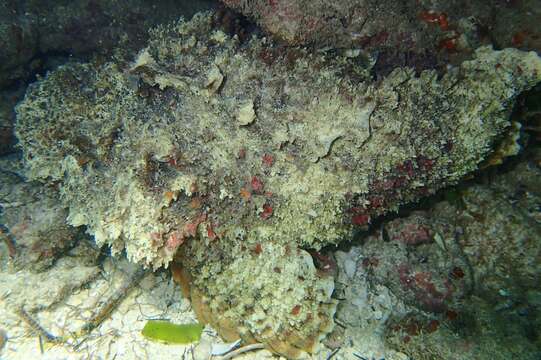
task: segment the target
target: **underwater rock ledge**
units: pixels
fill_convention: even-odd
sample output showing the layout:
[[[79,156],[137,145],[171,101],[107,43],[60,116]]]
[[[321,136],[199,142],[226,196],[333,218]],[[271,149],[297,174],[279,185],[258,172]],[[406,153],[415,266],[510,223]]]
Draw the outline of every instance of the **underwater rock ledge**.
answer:
[[[541,60],[533,51],[478,49],[474,58],[439,78],[435,72],[425,71],[418,75],[410,68],[398,68],[381,81],[373,82],[355,58],[310,52],[302,47],[276,51],[269,39],[255,37],[244,43],[213,28],[212,15],[208,13],[152,31],[148,47],[141,51],[133,63],[66,64],[29,87],[25,98],[17,107],[16,132],[24,155],[27,178],[57,185],[63,202],[69,209],[68,222],[75,226],[86,225],[98,244],[110,244],[114,253],[125,250],[130,260],[158,268],[174,260],[182,264],[185,278],[192,278],[188,292],[200,317],[212,323],[223,337],[263,342],[274,351],[294,359],[316,349],[321,337],[332,330],[335,301],[330,298],[335,284],[332,275],[316,267],[307,251],[346,240],[355,227],[366,227],[374,218],[459,181],[488,156],[510,125],[508,119],[516,96],[541,81]]]

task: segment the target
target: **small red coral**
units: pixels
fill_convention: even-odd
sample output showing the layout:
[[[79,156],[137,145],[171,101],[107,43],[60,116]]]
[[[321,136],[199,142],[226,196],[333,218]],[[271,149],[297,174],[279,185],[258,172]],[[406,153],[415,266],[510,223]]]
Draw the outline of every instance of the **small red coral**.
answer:
[[[262,158],[262,160],[263,164],[269,167],[271,167],[274,163],[274,157],[270,154],[264,154]]]
[[[458,35],[452,37],[441,40],[439,44],[439,48],[443,50],[447,50],[449,52],[453,52],[457,50],[458,40]]]
[[[427,11],[425,10],[420,13],[420,18],[424,21],[428,23],[438,24],[443,32],[449,29],[449,25],[448,21],[447,14],[443,13],[438,13],[434,11],[431,10]]]
[[[255,254],[259,255],[263,251],[262,246],[259,242],[255,247],[254,250]]]
[[[368,224],[370,220],[370,216],[366,214],[357,214],[352,217],[352,224],[355,225],[360,226]]]
[[[208,224],[207,227],[207,235],[210,240],[214,240],[217,236],[213,228],[212,224]]]
[[[179,246],[183,244],[185,240],[184,234],[179,231],[173,231],[169,236],[166,242],[166,248],[171,251],[172,251],[176,250]]]
[[[265,220],[271,217],[273,213],[273,209],[270,205],[266,204],[263,205],[263,210],[260,214],[260,217]]]
[[[264,183],[256,176],[253,176],[251,180],[251,186],[253,191],[257,193],[261,193],[262,192],[264,187]]]
[[[185,235],[190,236],[194,236],[196,235],[199,224],[206,220],[206,214],[200,214],[193,222],[185,224],[183,231]]]

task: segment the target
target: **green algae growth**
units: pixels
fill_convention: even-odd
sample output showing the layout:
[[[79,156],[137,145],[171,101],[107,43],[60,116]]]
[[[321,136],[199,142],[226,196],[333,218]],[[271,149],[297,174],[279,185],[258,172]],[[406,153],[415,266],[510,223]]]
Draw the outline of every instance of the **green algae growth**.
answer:
[[[149,340],[158,341],[168,344],[187,344],[199,341],[204,326],[200,324],[174,324],[168,321],[158,320],[151,320],[147,322],[142,331],[142,335]]]

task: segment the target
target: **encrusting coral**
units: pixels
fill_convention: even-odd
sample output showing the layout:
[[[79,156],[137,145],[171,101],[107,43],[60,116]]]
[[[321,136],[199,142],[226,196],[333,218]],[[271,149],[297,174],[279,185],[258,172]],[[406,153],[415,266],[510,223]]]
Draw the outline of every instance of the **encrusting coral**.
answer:
[[[293,358],[316,349],[320,338],[332,329],[335,302],[331,297],[335,282],[326,267],[317,269],[307,249],[316,254],[321,247],[346,240],[356,227],[364,229],[372,219],[455,182],[476,169],[510,126],[508,119],[516,95],[541,81],[541,61],[535,53],[480,48],[473,58],[439,78],[432,70],[417,74],[409,68],[399,68],[380,81],[374,82],[355,57],[343,57],[328,53],[312,53],[301,47],[278,51],[268,39],[254,37],[245,43],[214,28],[211,13],[153,31],[147,48],[141,51],[133,63],[71,64],[63,66],[31,86],[17,109],[16,130],[24,155],[28,178],[58,185],[62,200],[69,208],[68,223],[86,226],[98,244],[110,244],[114,253],[125,249],[130,260],[157,268],[177,259],[191,278],[190,294],[201,316],[217,327],[222,336],[262,342],[274,351]]]

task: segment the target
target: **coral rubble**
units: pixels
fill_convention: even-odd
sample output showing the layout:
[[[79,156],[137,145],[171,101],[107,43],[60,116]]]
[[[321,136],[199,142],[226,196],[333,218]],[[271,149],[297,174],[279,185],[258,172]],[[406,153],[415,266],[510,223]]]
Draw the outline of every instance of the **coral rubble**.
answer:
[[[509,117],[515,98],[541,80],[541,59],[534,53],[481,47],[473,58],[439,78],[433,70],[417,74],[410,68],[398,68],[381,81],[373,81],[355,56],[311,52],[303,48],[277,49],[268,39],[254,37],[244,42],[213,28],[212,15],[207,13],[152,32],[149,42],[132,63],[115,62],[64,65],[29,87],[25,98],[17,107],[16,132],[23,150],[27,178],[57,185],[64,205],[69,208],[68,222],[73,226],[86,225],[98,244],[110,244],[115,254],[125,249],[130,260],[156,268],[174,261],[180,262],[191,280],[189,292],[200,316],[216,326],[224,338],[239,336],[248,341],[263,341],[270,349],[293,358],[315,350],[321,337],[331,330],[336,305],[331,295],[335,285],[328,265],[317,267],[312,259],[323,246],[342,242],[356,229],[363,229],[375,218],[457,181],[477,168],[510,126]],[[420,232],[405,242],[424,242]]]

